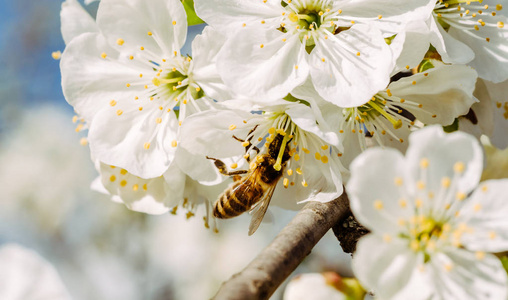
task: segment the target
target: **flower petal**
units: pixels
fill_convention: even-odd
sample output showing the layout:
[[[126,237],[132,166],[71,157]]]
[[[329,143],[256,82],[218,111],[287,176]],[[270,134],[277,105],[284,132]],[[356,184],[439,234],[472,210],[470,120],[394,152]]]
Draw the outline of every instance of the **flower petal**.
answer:
[[[462,42],[456,39],[446,32],[436,21],[434,17],[430,17],[427,23],[429,24],[430,32],[430,39],[431,43],[436,49],[441,56],[443,62],[448,63],[464,64],[469,62],[473,59],[475,55],[473,51],[466,45]]]
[[[460,299],[469,300],[506,299],[508,295],[508,281],[506,273],[502,266],[500,261],[494,255],[486,254],[480,259],[477,258],[476,254],[459,248],[454,248],[444,253],[438,253],[432,257],[429,268],[434,286],[435,293],[434,297],[438,299]]]
[[[216,67],[217,53],[225,42],[225,38],[208,25],[199,36],[198,34],[194,39],[192,45],[193,66],[192,73],[192,77],[204,91],[207,96],[217,100],[226,100],[231,98],[228,89],[219,75]]]
[[[99,30],[94,20],[88,13],[79,3],[77,0],[67,0],[62,3],[62,8],[60,13],[61,23],[61,28],[62,36],[66,45],[74,38],[78,36],[83,33],[92,32],[98,32]]]
[[[365,103],[377,92],[384,89],[388,85],[390,73],[395,65],[391,50],[382,36],[380,31],[371,26],[360,24],[353,26],[349,29],[326,39],[322,38],[316,39],[316,45],[310,55],[310,74],[316,89],[321,96],[328,101],[342,107],[350,107],[359,106]]]
[[[195,0],[195,9],[199,17],[222,33],[230,35],[236,31],[242,29],[244,23],[248,28],[247,24],[258,23],[262,20],[266,21],[280,16],[282,9],[279,1],[272,0],[268,1],[242,0]]]
[[[132,101],[136,95],[143,93],[143,86],[133,86],[129,88],[125,87],[127,83],[132,82],[133,79],[138,78],[143,69],[136,68],[136,65],[129,65],[118,60],[119,53],[108,46],[104,38],[99,33],[85,33],[73,39],[67,46],[62,56],[60,65],[62,76],[62,87],[65,98],[74,108],[79,115],[84,118],[89,125],[97,113],[105,107],[108,107],[111,100],[119,101],[121,99]],[[106,58],[101,57],[102,53],[106,54]]]
[[[448,134],[444,132],[441,126],[429,126],[415,132],[409,137],[410,145],[406,154],[407,167],[409,172],[408,175],[413,179],[407,184],[412,185],[411,189],[416,190],[416,186],[417,181],[423,180],[426,186],[426,190],[436,195],[442,188],[442,179],[445,177],[456,180],[457,186],[457,191],[467,194],[478,184],[483,166],[483,155],[482,148],[479,143],[473,136],[460,132],[456,132]],[[421,159],[426,159],[428,164],[425,168],[421,168]],[[436,201],[436,208],[442,209]],[[453,171],[456,167],[458,171]]]
[[[500,252],[508,250],[508,214],[508,195],[506,191],[508,190],[508,179],[502,179],[500,180],[489,180],[482,183],[473,193],[461,209],[459,216],[459,220],[465,223],[472,228],[472,232],[464,234],[462,242],[467,249],[472,250],[478,250],[490,252]]]
[[[376,234],[368,234],[359,240],[352,264],[353,271],[364,287],[371,289],[381,299],[395,299],[399,300],[410,299],[428,299],[431,291],[428,277],[418,269],[424,259],[409,249],[407,242],[393,237],[384,239]]]
[[[156,106],[148,106],[142,112],[129,103],[118,102],[117,106],[104,109],[97,114],[90,128],[89,135],[89,141],[92,154],[95,158],[107,164],[121,167],[136,176],[144,178],[152,178],[160,176],[167,170],[174,155],[176,149],[172,143],[176,138],[178,123],[173,112],[160,111]],[[160,123],[156,119],[161,114]]]
[[[129,51],[138,50],[141,46],[155,54],[155,57],[164,57],[168,58],[173,55],[173,51],[179,51],[184,45],[187,33],[187,23],[185,11],[180,1],[176,0],[151,0],[149,5],[143,0],[102,0],[99,7],[97,15],[97,23],[110,45],[124,51]],[[123,39],[123,43],[117,44],[118,39]]]
[[[390,84],[389,88],[393,94],[408,101],[411,101],[422,105],[422,108],[417,107],[403,106],[410,112],[420,121],[426,124],[433,124],[450,125],[459,116],[467,114],[472,104],[476,102],[473,96],[477,74],[472,68],[462,65],[444,65],[439,67],[430,69],[423,73],[418,73],[412,76],[403,78]]]
[[[355,159],[351,164],[351,176],[346,189],[350,200],[351,210],[360,223],[368,228],[377,232],[386,233],[390,234],[399,232],[401,229],[397,222],[402,218],[405,219],[410,218],[413,208],[405,190],[407,183],[403,181],[411,180],[406,174],[405,167],[406,163],[401,153],[393,149],[372,148],[364,152]],[[383,177],[378,175],[383,173]]]
[[[506,96],[506,92],[508,87],[508,79],[506,81],[496,84],[486,81],[485,82],[492,101],[491,104],[493,111],[493,131],[490,137],[492,144],[501,149],[504,149],[508,147],[508,100]]]
[[[254,97],[280,98],[284,97],[294,88],[306,80],[309,71],[306,59],[307,54],[304,46],[297,35],[290,36],[277,30],[262,30],[246,28],[227,40],[219,54],[217,66],[222,77],[228,86],[239,94]]]

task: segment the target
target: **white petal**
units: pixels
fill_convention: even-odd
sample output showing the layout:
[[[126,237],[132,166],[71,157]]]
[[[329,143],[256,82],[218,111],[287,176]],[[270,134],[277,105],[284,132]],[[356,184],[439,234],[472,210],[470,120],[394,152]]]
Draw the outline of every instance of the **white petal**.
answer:
[[[422,21],[415,21],[407,24],[403,32],[399,33],[392,41],[393,42],[389,45],[396,54],[397,60],[396,64],[397,66],[397,71],[406,71],[415,67],[421,62],[429,48],[430,40],[428,26]]]
[[[431,30],[430,35],[430,39],[431,43],[436,49],[441,56],[443,61],[447,63],[451,63],[464,64],[470,62],[475,56],[473,51],[466,45],[460,41],[456,39],[449,34],[435,21],[434,17],[432,17],[427,21]]]
[[[450,35],[459,40],[471,48],[475,55],[474,59],[468,64],[477,70],[480,77],[493,82],[500,82],[508,79],[508,46],[506,42],[508,38],[508,28],[500,28],[492,26],[479,26],[479,30],[462,30],[455,27],[451,26],[448,32]],[[499,16],[493,18],[488,14],[484,14],[481,19],[485,22],[490,22],[495,24],[499,21],[504,21],[504,24],[508,24],[508,18]],[[485,40],[489,37],[489,43]]]
[[[176,140],[176,135],[178,124],[173,112],[168,113],[160,110],[154,105],[146,107],[143,111],[140,111],[130,103],[118,102],[117,106],[104,109],[97,114],[90,128],[89,135],[89,141],[92,154],[95,158],[107,164],[122,167],[134,175],[144,178],[151,178],[160,176],[167,170],[174,155],[176,148],[172,146],[172,141]],[[157,117],[161,115],[162,123],[157,123]]]
[[[78,36],[83,33],[92,32],[98,32],[98,28],[94,20],[88,13],[79,3],[77,0],[67,0],[62,3],[62,8],[60,13],[62,37],[63,37],[65,44],[68,44],[73,38]]]
[[[67,46],[62,56],[60,65],[62,76],[62,87],[65,98],[74,108],[79,115],[85,119],[87,123],[90,123],[96,114],[103,108],[108,106],[111,100],[117,101],[124,99],[131,102],[135,96],[143,93],[143,86],[138,86],[126,87],[126,83],[132,83],[136,78],[139,79],[139,74],[144,71],[117,60],[120,53],[109,47],[104,39],[100,34],[94,33],[85,33],[73,39]],[[101,57],[102,53],[107,54],[106,58]]]
[[[346,286],[339,275],[336,275],[337,282],[329,280],[327,274],[315,273],[306,273],[304,274],[299,274],[291,279],[291,280],[287,285],[284,291],[284,300],[305,300],[309,299],[320,300],[345,300],[349,299]]]
[[[338,145],[339,141],[337,136],[331,129],[327,128],[326,124],[322,124],[318,123],[312,109],[306,105],[300,104],[295,104],[297,105],[292,105],[286,110],[286,114],[290,116],[292,121],[300,128],[306,131],[313,133],[324,141],[332,145]]]
[[[321,96],[328,101],[342,107],[350,107],[359,106],[365,103],[377,92],[384,89],[388,85],[390,73],[395,64],[391,51],[378,29],[370,26],[360,24],[353,26],[349,29],[327,39],[319,38],[310,56],[310,74],[316,89]]]
[[[295,87],[304,82],[308,75],[308,65],[306,60],[307,54],[304,46],[297,35],[285,34],[277,30],[262,30],[245,28],[233,37],[229,38],[219,53],[218,62],[218,69],[226,84],[238,94],[255,97],[267,97],[271,99],[281,98],[285,96]]]
[[[71,298],[55,268],[35,252],[15,244],[4,244],[0,249],[0,264],[3,268],[0,268],[0,299],[24,299],[28,300],[45,299],[63,300]]]
[[[502,252],[508,250],[508,186],[508,179],[490,180],[483,182],[473,193],[464,205],[460,211],[459,220],[465,223],[474,230],[470,233],[465,233],[462,242],[468,250],[480,250],[490,252]]]
[[[476,102],[473,96],[477,75],[475,71],[471,68],[463,65],[443,65],[443,66],[430,69],[423,73],[418,73],[412,76],[403,78],[390,84],[389,88],[393,94],[408,101],[412,101],[424,105],[421,109],[411,109],[411,107],[404,107],[409,111],[420,121],[426,124],[435,124],[450,125],[459,116],[467,114],[472,104]]]
[[[268,21],[273,18],[279,17],[282,10],[280,2],[272,0],[265,2],[250,0],[195,0],[195,9],[199,17],[222,33],[230,35],[236,31],[242,29],[244,23],[247,26],[254,23],[258,23],[262,20]],[[268,27],[268,24],[264,24]]]
[[[179,168],[192,179],[197,181],[202,184],[209,185],[214,185],[222,182],[227,179],[227,177],[219,173],[217,169],[214,165],[212,160],[206,159],[206,154],[193,154],[186,150],[184,146],[179,146],[177,150],[175,157],[175,161]],[[225,163],[230,161],[224,160]]]
[[[193,66],[192,73],[192,77],[203,90],[207,96],[217,100],[222,100],[231,99],[228,89],[219,75],[216,67],[217,53],[225,42],[225,38],[209,26],[206,26],[202,33],[194,38],[192,45]]]
[[[407,218],[413,213],[413,206],[405,191],[406,181],[412,180],[405,173],[406,163],[401,153],[393,149],[389,149],[373,148],[366,151],[357,157],[352,163],[350,168],[351,172],[351,176],[346,188],[350,201],[352,212],[361,224],[374,231],[384,233],[395,233],[403,229],[397,223],[400,218]]]
[[[477,300],[500,299],[506,299],[508,295],[507,287],[508,285],[507,275],[500,262],[494,255],[486,254],[480,261],[474,253],[461,249],[455,248],[445,253],[439,253],[433,256],[430,262],[429,270],[431,274],[435,292],[434,298],[438,299]]]
[[[102,0],[97,15],[97,23],[103,33],[106,37],[109,44],[123,51],[131,51],[138,50],[141,46],[152,52],[158,57],[164,57],[169,58],[175,50],[179,52],[180,48],[184,45],[187,33],[187,23],[185,11],[180,1],[176,0],[152,0],[148,3],[143,0]],[[116,44],[119,38],[124,39],[124,44],[120,46]],[[147,34],[151,31],[151,35]]]
[[[508,87],[508,80],[501,83],[495,84],[485,81],[487,88],[491,98],[491,104],[493,112],[493,122],[494,122],[492,135],[491,133],[490,137],[491,141],[497,148],[504,149],[508,147],[508,100],[506,94]]]
[[[454,178],[454,165],[459,162],[464,164],[464,170],[456,175],[458,190],[466,194],[473,190],[480,180],[481,173],[483,166],[483,155],[482,148],[479,143],[473,136],[460,132],[455,132],[448,134],[444,132],[441,126],[434,125],[426,127],[415,132],[409,136],[410,144],[406,154],[407,166],[410,175],[413,179],[409,184],[413,185],[419,180],[425,181],[427,191],[432,192],[436,195],[441,188],[441,180],[445,177]],[[420,167],[420,161],[425,158],[428,160],[428,166],[425,170],[426,177],[421,178],[422,170]],[[415,185],[411,189],[416,190]]]
[[[183,190],[185,182],[185,176],[175,167],[171,168],[172,180],[176,185],[168,186],[164,178],[160,177],[145,179],[135,176],[129,173],[124,169],[113,167],[105,164],[101,164],[100,171],[102,184],[110,194],[123,203],[131,210],[156,215],[168,212],[170,208],[178,204],[180,199],[183,199]]]
[[[471,106],[471,114],[463,117],[459,117],[459,130],[472,134],[479,139],[482,134],[489,136],[491,136],[494,129],[493,107],[491,97],[487,88],[486,81],[480,78],[478,78],[473,96],[480,101]]]
[[[407,241],[401,240],[393,236],[389,239],[373,234],[368,234],[360,239],[357,245],[357,249],[354,256],[352,265],[354,273],[360,281],[364,287],[371,289],[378,298],[383,299],[395,299],[399,300],[412,299],[428,299],[430,292],[428,280],[426,274],[421,272],[418,268],[422,263],[423,259],[409,249]]]

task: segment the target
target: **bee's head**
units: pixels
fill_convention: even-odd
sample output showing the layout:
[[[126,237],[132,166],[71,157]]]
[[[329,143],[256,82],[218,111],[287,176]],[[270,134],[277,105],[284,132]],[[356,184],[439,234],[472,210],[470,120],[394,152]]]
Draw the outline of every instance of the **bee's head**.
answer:
[[[283,151],[281,162],[285,162],[290,159],[290,153],[289,144],[292,139],[293,138],[289,139],[285,138],[282,134],[277,134],[273,140],[269,145],[268,149],[268,153],[272,158],[276,159],[281,155],[280,150],[281,150],[283,149],[284,153]]]

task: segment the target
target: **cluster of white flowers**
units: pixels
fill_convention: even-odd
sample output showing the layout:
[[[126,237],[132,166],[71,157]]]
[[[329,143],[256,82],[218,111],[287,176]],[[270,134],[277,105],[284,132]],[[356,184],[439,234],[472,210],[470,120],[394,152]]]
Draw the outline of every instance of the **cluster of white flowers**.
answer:
[[[343,184],[348,184],[354,215],[374,233],[360,242],[356,262],[358,279],[386,300],[426,278],[432,298],[460,298],[464,290],[480,297],[506,292],[506,276],[501,277],[496,259],[476,251],[476,261],[489,262],[472,271],[453,267],[474,261],[474,251],[507,250],[495,242],[505,236],[494,224],[481,225],[481,221],[498,215],[504,206],[498,199],[507,182],[487,183],[464,202],[480,178],[482,153],[470,138],[461,133],[444,137],[437,124],[449,131],[459,130],[490,137],[495,147],[508,147],[508,100],[503,92],[508,88],[508,24],[501,2],[467,0],[363,0],[195,0],[195,13],[208,25],[192,42],[192,55],[184,55],[181,50],[187,36],[189,9],[178,0],[101,0],[95,21],[75,0],[66,0],[62,7],[62,33],[67,46],[61,57],[62,87],[67,101],[76,109],[79,130],[88,129],[88,143],[100,177],[93,185],[133,210],[154,214],[174,212],[182,205],[192,217],[200,203],[206,203],[205,225],[216,228],[214,216],[252,209],[241,201],[246,197],[255,198],[262,216],[273,193],[273,204],[293,209],[305,201],[330,201],[343,194]],[[474,274],[490,284],[487,288],[467,285]],[[463,287],[462,292],[455,289],[441,269],[457,275],[450,281]],[[406,162],[388,147],[405,152],[412,139]],[[231,204],[210,205],[219,197]],[[384,150],[368,151],[368,147],[379,144]],[[233,190],[220,193],[234,180]],[[412,273],[414,269],[428,269],[429,273]],[[479,198],[493,202],[479,204]],[[432,130],[421,129],[436,123]]]

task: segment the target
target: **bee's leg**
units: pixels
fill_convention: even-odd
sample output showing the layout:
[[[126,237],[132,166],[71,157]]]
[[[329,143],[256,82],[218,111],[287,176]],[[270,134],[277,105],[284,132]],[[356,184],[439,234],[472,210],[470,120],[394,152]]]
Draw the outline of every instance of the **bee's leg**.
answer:
[[[241,170],[229,172],[227,170],[226,164],[222,161],[218,159],[206,156],[207,160],[208,159],[214,160],[214,164],[221,174],[229,176],[234,176],[244,174],[248,172],[247,170]]]
[[[221,174],[225,175],[229,175],[227,169],[226,164],[220,160],[215,158],[213,158],[206,156],[207,160],[208,159],[214,160],[214,164],[217,169],[218,169]]]

